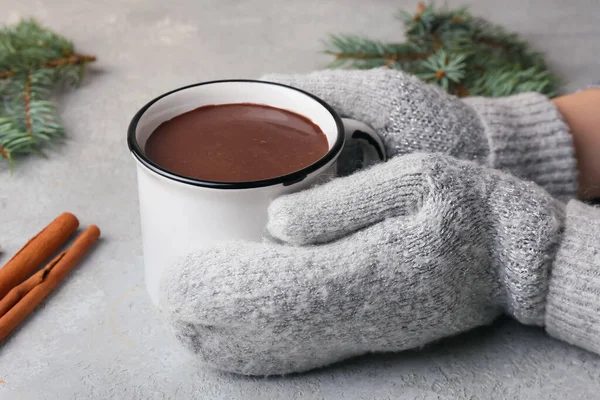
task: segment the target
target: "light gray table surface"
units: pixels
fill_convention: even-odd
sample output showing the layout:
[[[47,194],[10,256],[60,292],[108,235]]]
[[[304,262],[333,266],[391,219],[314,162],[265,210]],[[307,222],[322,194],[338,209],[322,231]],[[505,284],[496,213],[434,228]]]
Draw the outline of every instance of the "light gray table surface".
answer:
[[[380,39],[400,39],[403,27],[391,16],[399,7],[416,8],[414,0],[250,0],[113,0],[97,1],[45,0],[0,0],[0,22],[13,22],[24,16],[33,16],[75,41],[78,50],[99,56],[81,88],[60,97],[60,106],[70,140],[46,160],[32,157],[21,161],[13,174],[0,164],[0,244],[6,253],[0,256],[1,264],[27,240],[63,210],[75,213],[83,225],[98,224],[104,233],[101,242],[50,297],[0,348],[0,399],[296,399],[567,399],[600,399],[600,357],[549,338],[541,330],[522,327],[508,320],[475,332],[457,337],[420,351],[364,357],[307,374],[268,379],[233,376],[202,368],[175,342],[149,302],[144,286],[135,169],[125,141],[127,123],[138,108],[155,96],[181,85],[219,78],[255,78],[266,72],[306,72],[323,67],[330,58],[320,53],[320,40],[330,33],[362,33]],[[515,30],[546,53],[553,66],[566,77],[570,91],[600,78],[600,3],[596,0],[566,2],[555,0],[473,1],[472,11]],[[464,3],[452,0],[451,7]]]

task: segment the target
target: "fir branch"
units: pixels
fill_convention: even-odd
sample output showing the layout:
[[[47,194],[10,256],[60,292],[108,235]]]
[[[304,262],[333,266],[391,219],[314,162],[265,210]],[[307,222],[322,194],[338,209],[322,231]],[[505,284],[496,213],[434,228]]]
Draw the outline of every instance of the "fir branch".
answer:
[[[469,90],[461,83],[457,83],[454,92],[452,93],[459,97],[466,97],[470,95]]]
[[[27,136],[32,137],[32,127],[30,111],[31,103],[31,72],[27,72],[26,77],[26,82],[24,92],[24,115],[26,127],[26,132]]]
[[[329,67],[374,68],[383,66],[407,71],[458,96],[481,94],[492,97],[503,96],[532,90],[551,96],[558,95],[562,81],[547,67],[542,54],[531,49],[529,45],[514,33],[508,32],[502,27],[470,14],[467,7],[461,7],[453,10],[437,9],[431,4],[418,3],[416,12],[412,13],[402,10],[396,16],[404,22],[406,42],[390,44],[354,35],[334,35],[327,43],[327,52],[335,57]]]
[[[80,79],[86,64],[95,60],[94,56],[76,53],[71,43],[61,36],[43,27],[33,20],[25,20],[14,26],[0,29],[0,97],[2,101],[0,108],[0,157],[12,161],[16,156],[34,153],[41,154],[44,148],[58,142],[65,135],[56,106],[50,99],[53,89],[64,82],[75,85]]]
[[[448,54],[445,50],[440,50],[421,63],[422,72],[416,75],[425,81],[431,83],[436,83],[447,91],[452,93],[464,77],[465,73],[467,55],[461,54]],[[466,90],[461,88],[460,93]]]
[[[10,156],[8,152],[4,147],[0,146],[0,155],[1,155],[5,158],[10,160]]]
[[[342,52],[338,53],[333,54],[337,60],[347,59],[351,59],[353,58],[366,60],[367,59],[383,59],[391,61],[413,60],[417,60],[422,59],[429,57],[432,53],[411,53],[401,54],[385,53],[377,54],[355,53],[347,53]]]
[[[416,48],[410,44],[397,44],[395,43],[385,44],[379,41],[372,40],[350,35],[332,35],[326,43],[328,49],[326,53],[333,55],[335,59],[329,66],[332,68],[337,67],[348,66],[356,68],[371,68],[381,66],[390,66],[395,63],[399,62],[419,60],[427,58],[432,53],[424,53],[418,52]]]
[[[72,54],[67,57],[58,58],[58,59],[51,60],[40,65],[39,67],[57,68],[62,66],[66,64],[75,65],[84,65],[90,62],[96,61],[96,57],[91,55],[79,54]],[[17,71],[13,70],[6,70],[0,72],[0,79],[5,79],[10,77],[14,75]]]

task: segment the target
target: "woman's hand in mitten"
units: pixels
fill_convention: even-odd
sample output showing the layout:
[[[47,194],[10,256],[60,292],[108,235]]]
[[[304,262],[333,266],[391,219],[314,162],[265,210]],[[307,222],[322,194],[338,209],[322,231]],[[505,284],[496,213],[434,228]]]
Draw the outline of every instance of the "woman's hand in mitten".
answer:
[[[166,271],[162,284],[161,308],[182,343],[204,362],[219,369],[253,375],[269,375],[303,371],[369,352],[399,351],[412,348],[489,323],[505,312],[523,323],[551,327],[557,336],[573,342],[556,327],[561,315],[547,319],[550,272],[562,238],[566,207],[537,186],[500,172],[446,156],[416,154],[400,157],[345,178],[340,178],[313,189],[277,199],[270,207],[268,231],[279,243],[228,242],[203,246]],[[550,304],[555,316],[558,305],[571,304],[565,298],[564,282],[576,282],[567,270],[552,290],[560,302]],[[563,253],[586,253],[571,243]],[[580,294],[600,296],[600,290],[592,288]]]
[[[450,155],[456,158],[473,161],[492,168],[503,170],[523,179],[536,182],[556,197],[563,200],[575,198],[577,186],[577,172],[571,135],[554,104],[541,94],[528,93],[496,99],[477,97],[466,98],[462,100],[446,93],[432,85],[427,85],[415,77],[399,71],[384,68],[369,70],[327,70],[304,75],[266,75],[263,79],[293,86],[311,92],[328,103],[343,116],[359,120],[371,126],[383,138],[389,157],[416,152],[439,153]]]

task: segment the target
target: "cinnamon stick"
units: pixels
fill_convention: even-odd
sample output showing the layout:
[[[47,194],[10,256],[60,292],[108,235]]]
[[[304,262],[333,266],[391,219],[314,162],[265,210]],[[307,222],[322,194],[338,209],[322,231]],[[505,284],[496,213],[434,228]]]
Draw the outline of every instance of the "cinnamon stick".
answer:
[[[61,253],[44,268],[40,270],[29,278],[29,279],[19,285],[14,287],[6,296],[0,300],[0,318],[4,315],[27,294],[36,286],[41,283],[49,272],[62,258],[67,253],[65,251]]]
[[[50,293],[66,276],[100,236],[100,231],[97,226],[91,225],[78,237],[70,248],[51,262],[49,265],[25,283],[24,289],[31,289],[0,318],[0,342],[4,340],[14,328],[18,326]],[[35,277],[40,278],[34,286],[33,283],[36,282]],[[31,279],[31,283],[27,284]]]
[[[59,216],[40,232],[26,243],[0,270],[0,300],[14,287],[18,285],[38,269],[40,265],[60,247],[79,226],[79,222],[73,214],[69,213],[64,213]]]

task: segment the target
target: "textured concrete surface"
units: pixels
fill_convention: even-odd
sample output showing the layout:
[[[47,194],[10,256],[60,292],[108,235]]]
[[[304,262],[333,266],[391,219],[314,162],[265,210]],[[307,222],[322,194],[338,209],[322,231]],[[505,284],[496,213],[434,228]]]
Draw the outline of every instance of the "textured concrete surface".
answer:
[[[49,160],[34,158],[23,160],[13,175],[0,165],[0,244],[6,252],[0,256],[1,264],[29,238],[64,209],[78,214],[83,225],[97,223],[103,230],[102,242],[41,307],[0,348],[0,399],[259,399],[428,399],[597,398],[600,387],[600,357],[550,339],[540,330],[521,327],[509,321],[443,342],[422,351],[365,357],[307,374],[283,378],[259,379],[220,374],[198,366],[172,339],[154,311],[144,289],[134,163],[126,149],[125,132],[130,118],[143,103],[166,90],[197,81],[233,77],[257,77],[266,72],[305,72],[322,67],[328,59],[319,53],[321,39],[329,32],[367,33],[374,38],[397,39],[402,27],[389,16],[400,7],[415,8],[414,0],[296,0],[292,1],[242,0],[107,0],[103,2],[87,0],[1,0],[0,22],[16,21],[20,16],[32,15],[76,41],[78,49],[99,56],[83,87],[59,99],[70,140],[51,155]],[[600,78],[600,6],[597,0],[564,2],[557,0],[507,0],[501,5],[493,0],[475,1],[472,10],[516,30],[547,54],[550,61],[567,79],[570,90]],[[453,0],[447,2],[453,6],[463,3]]]

